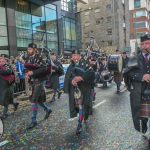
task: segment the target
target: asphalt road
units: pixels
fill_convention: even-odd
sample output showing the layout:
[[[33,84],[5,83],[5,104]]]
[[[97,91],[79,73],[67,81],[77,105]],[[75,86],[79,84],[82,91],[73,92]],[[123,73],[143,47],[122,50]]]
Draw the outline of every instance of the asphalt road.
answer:
[[[31,113],[30,109],[30,102],[27,102],[29,105],[22,107],[22,104],[18,111],[10,115],[4,122],[4,132],[2,141],[9,141],[0,149],[29,149],[34,150],[38,149],[63,150],[74,150],[78,149],[89,150],[142,150],[147,149],[147,143],[142,137],[139,133],[134,130],[131,115],[129,96],[129,93],[126,91],[116,94],[116,88],[114,82],[106,88],[96,88],[97,95],[96,96],[96,100],[94,104],[93,114],[90,118],[88,122],[88,128],[84,128],[82,134],[77,137],[75,133],[77,125],[77,118],[71,119],[69,117],[68,100],[68,96],[65,94],[62,95],[60,99],[52,103],[49,102],[50,98],[48,100],[47,104],[53,111],[50,117],[45,121],[43,120],[45,113],[42,109],[39,109],[38,118],[38,126],[35,128],[29,131],[26,130],[27,125],[30,123]]]

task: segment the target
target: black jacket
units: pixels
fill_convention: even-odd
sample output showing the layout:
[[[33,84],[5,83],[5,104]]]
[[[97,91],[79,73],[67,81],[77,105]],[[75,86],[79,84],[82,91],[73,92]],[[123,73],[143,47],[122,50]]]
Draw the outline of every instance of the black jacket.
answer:
[[[140,125],[142,128],[142,132],[145,133],[147,129],[147,124],[146,126],[148,119],[146,118],[140,118],[139,114],[141,103],[142,92],[144,89],[146,83],[142,81],[143,76],[145,73],[145,69],[144,71],[145,66],[144,62],[144,58],[142,54],[141,52],[136,58],[137,62],[138,63],[133,63],[138,65],[135,66],[127,67],[124,73],[124,77],[125,77],[127,82],[126,84],[128,85],[128,89],[130,92],[130,101],[131,105],[132,117],[135,129],[140,132]],[[128,66],[130,66],[130,64],[132,61],[133,60],[129,59]]]

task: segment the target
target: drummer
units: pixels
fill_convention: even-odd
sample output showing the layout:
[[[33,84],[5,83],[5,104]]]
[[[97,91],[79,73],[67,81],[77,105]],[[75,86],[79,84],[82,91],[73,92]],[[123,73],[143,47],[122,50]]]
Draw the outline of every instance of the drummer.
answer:
[[[114,82],[116,83],[117,89],[117,94],[121,93],[120,92],[120,88],[122,80],[122,70],[121,72],[117,71],[115,71],[114,74]],[[117,48],[116,51],[116,55],[120,55],[121,53]]]

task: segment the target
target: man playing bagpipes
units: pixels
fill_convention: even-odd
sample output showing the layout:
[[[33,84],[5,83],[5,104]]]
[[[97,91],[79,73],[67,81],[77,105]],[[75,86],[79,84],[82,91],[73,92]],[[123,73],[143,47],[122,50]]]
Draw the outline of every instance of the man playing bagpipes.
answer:
[[[5,60],[7,59],[3,57],[0,57],[0,105],[4,106],[3,113],[1,117],[3,119],[5,119],[8,115],[8,108],[9,104],[12,104],[14,107],[14,111],[16,111],[18,107],[19,103],[15,102],[14,101],[14,89],[13,84],[15,81],[15,76],[12,68],[9,63],[9,60]]]
[[[95,77],[94,71],[90,69],[86,70],[86,71],[79,66],[80,56],[80,55],[79,51],[75,50],[72,53],[72,59],[71,57],[72,62],[68,68],[67,72],[66,73],[64,85],[64,92],[69,94],[69,99],[70,117],[72,118],[77,116],[77,113],[79,113],[78,125],[77,127],[76,134],[80,134],[82,130],[82,122],[86,123],[87,120],[92,111],[92,107],[91,102],[92,104],[91,97],[91,85],[93,84]]]
[[[28,46],[28,51],[27,49],[28,54],[28,57],[24,65],[27,70],[26,72],[26,76],[28,80],[32,87],[32,94],[30,98],[30,100],[32,104],[32,120],[30,125],[29,125],[28,129],[30,129],[36,126],[37,125],[37,121],[38,105],[39,105],[43,108],[46,113],[44,119],[47,119],[52,111],[52,110],[47,107],[44,103],[46,101],[46,97],[44,85],[44,81],[47,80],[47,76],[51,73],[51,67],[49,64],[50,61],[45,59],[44,55],[43,55],[37,51],[37,45],[33,43],[31,43]]]
[[[136,56],[131,57],[128,62],[127,67],[124,72],[124,75],[127,87],[130,92],[130,99],[132,115],[134,126],[136,130],[145,134],[144,136],[148,136],[149,141],[150,143],[150,35],[148,34],[147,34],[141,37],[141,52]]]

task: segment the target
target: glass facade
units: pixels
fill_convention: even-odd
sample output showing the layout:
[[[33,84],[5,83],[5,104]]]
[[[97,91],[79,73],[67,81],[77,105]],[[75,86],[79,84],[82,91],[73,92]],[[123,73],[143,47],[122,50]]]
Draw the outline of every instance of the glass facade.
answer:
[[[75,20],[68,18],[64,18],[63,22],[63,26],[64,38],[64,48],[67,49],[72,49],[76,48],[76,31],[75,24]]]
[[[61,0],[61,6],[63,11],[72,12],[74,12],[76,7],[75,8],[76,4],[75,6],[75,0]]]
[[[45,46],[52,49],[57,52],[58,50],[57,24],[57,17],[56,6],[54,5],[48,4],[44,6],[41,6],[33,4],[29,4],[28,2],[21,0],[17,0],[16,3],[16,9],[15,13],[16,21],[16,25],[17,31],[16,29],[17,35],[17,47],[19,47],[19,49],[27,47],[28,43],[33,42],[37,44],[39,48]]]
[[[0,3],[0,12],[1,16],[0,19],[1,17],[0,22],[0,55],[2,51],[3,53],[8,54],[8,49],[7,51],[8,45],[8,39],[7,28],[6,15],[6,11],[4,5],[4,0],[1,0]]]

